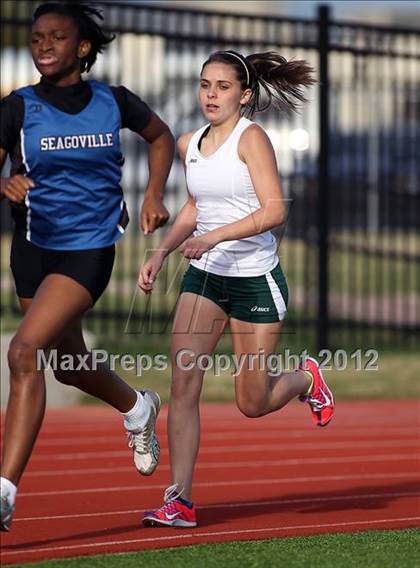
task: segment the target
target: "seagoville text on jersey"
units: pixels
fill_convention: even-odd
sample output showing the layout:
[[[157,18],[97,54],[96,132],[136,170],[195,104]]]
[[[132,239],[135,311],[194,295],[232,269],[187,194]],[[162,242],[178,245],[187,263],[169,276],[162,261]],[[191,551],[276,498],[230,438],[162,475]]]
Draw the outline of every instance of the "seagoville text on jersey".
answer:
[[[113,140],[113,134],[109,131],[108,133],[72,135],[66,136],[58,136],[44,137],[40,138],[40,147],[41,151],[51,151],[83,148],[83,149],[108,147],[112,147],[114,143]]]

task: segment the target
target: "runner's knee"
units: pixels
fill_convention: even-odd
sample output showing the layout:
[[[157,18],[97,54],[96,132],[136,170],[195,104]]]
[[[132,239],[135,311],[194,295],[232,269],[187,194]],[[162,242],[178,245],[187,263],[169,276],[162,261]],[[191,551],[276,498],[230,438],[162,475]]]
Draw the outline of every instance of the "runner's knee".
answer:
[[[22,338],[18,335],[15,335],[9,346],[8,355],[8,361],[11,377],[18,378],[23,375],[35,372],[37,369],[37,345],[29,340]]]
[[[245,395],[237,395],[236,400],[238,408],[242,414],[249,418],[255,418],[260,417],[266,414],[265,409],[259,400]]]
[[[171,386],[171,400],[175,402],[181,402],[184,404],[195,403],[199,400],[201,389],[201,379],[196,370],[182,371],[177,369],[173,371]]]
[[[249,418],[257,418],[262,416],[266,414],[265,413],[262,409],[251,402],[242,402],[237,404],[238,408],[244,416],[248,417]]]

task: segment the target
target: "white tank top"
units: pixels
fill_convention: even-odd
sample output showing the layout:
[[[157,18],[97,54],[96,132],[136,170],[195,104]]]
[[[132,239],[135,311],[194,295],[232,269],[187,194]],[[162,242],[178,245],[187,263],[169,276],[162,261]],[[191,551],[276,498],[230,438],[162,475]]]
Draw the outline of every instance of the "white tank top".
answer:
[[[247,165],[239,159],[238,146],[241,135],[253,122],[242,117],[224,143],[211,156],[203,156],[198,148],[198,143],[203,133],[209,125],[206,125],[194,133],[189,143],[186,156],[186,177],[188,189],[196,203],[197,213],[197,227],[193,236],[202,235],[212,230],[242,219],[261,207],[249,174]],[[268,273],[278,264],[277,245],[274,235],[269,231],[238,240],[221,242],[198,260],[190,260],[193,266],[214,274],[239,277],[258,276]]]

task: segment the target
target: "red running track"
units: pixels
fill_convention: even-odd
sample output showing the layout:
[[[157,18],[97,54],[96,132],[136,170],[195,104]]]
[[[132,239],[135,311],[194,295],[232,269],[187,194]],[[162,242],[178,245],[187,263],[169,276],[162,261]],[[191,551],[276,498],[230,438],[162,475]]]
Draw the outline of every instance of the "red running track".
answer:
[[[202,443],[195,478],[194,500],[198,507],[199,525],[196,529],[146,528],[141,525],[142,511],[161,505],[163,491],[169,483],[168,455],[165,432],[165,408],[161,414],[158,426],[163,451],[160,468],[149,478],[138,476],[131,463],[131,456],[126,446],[120,417],[114,411],[100,407],[84,407],[49,411],[34,453],[20,487],[11,533],[2,533],[1,564],[9,564],[64,557],[133,551],[196,544],[363,530],[420,527],[419,444],[419,403],[415,401],[340,403],[335,420],[325,429],[313,427],[307,406],[294,402],[281,412],[258,419],[246,419],[231,405],[202,405]]]

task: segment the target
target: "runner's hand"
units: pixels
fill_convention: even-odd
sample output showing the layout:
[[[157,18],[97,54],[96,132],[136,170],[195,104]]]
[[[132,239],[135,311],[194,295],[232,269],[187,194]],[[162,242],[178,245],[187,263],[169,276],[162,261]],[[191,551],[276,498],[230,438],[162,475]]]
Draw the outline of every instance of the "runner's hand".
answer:
[[[35,183],[30,178],[20,175],[16,175],[8,178],[2,178],[0,187],[1,195],[7,198],[12,202],[19,203],[24,201],[28,190],[35,187]]]
[[[155,279],[162,266],[164,258],[162,255],[155,253],[144,265],[140,270],[138,281],[138,285],[141,291],[145,294],[149,294],[152,292]]]
[[[207,234],[194,237],[188,239],[183,243],[179,249],[181,253],[185,258],[194,259],[200,259],[202,255],[212,249],[217,244],[211,236],[211,233],[207,233]]]
[[[151,195],[146,194],[140,214],[140,225],[145,235],[152,233],[158,228],[165,225],[169,218],[169,214],[160,197],[150,194]]]

